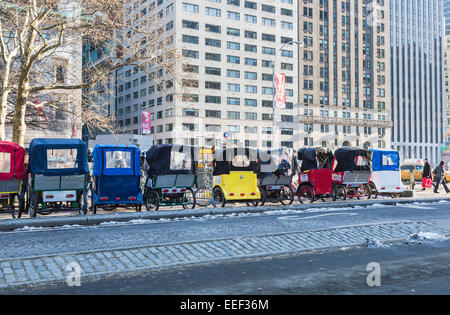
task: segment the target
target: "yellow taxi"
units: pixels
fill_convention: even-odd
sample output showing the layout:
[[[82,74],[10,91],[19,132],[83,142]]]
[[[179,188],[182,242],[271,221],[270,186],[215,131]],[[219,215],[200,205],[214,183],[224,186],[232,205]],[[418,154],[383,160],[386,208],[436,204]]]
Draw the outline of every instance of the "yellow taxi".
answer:
[[[402,181],[409,181],[410,179],[410,169],[414,167],[414,180],[417,181],[422,181],[422,177],[424,166],[424,164],[416,163],[409,163],[401,165],[400,170],[401,168],[401,175]]]

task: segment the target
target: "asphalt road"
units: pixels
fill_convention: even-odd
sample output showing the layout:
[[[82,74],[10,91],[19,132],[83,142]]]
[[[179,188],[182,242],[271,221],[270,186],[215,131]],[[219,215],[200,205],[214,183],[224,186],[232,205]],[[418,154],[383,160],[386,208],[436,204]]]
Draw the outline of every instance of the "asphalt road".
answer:
[[[81,288],[69,288],[62,284],[0,290],[4,294],[16,293],[33,294],[59,293],[146,294],[312,294],[362,293],[377,294],[404,293],[420,294],[425,293],[450,293],[450,241],[394,245],[384,248],[348,248],[311,253],[295,254],[288,256],[226,261],[180,268],[176,267],[103,276],[99,279],[84,279]],[[96,227],[72,227],[0,233],[0,260],[65,253],[77,253],[96,250],[119,249],[225,238],[234,238],[282,233],[298,232],[351,226],[379,224],[401,221],[426,222],[430,228],[425,232],[450,234],[450,202],[436,202],[432,203],[398,206],[379,206],[351,208],[326,208],[296,211],[286,208],[261,214],[218,216],[195,219],[187,218],[183,220],[118,224],[113,223]],[[366,267],[369,262],[381,263],[382,286],[378,288],[369,288],[366,283],[367,272]]]
[[[318,294],[450,294],[450,241],[440,243],[410,244],[395,245],[385,248],[357,248],[310,253],[306,254],[229,262],[135,273],[104,279],[93,279],[82,283],[81,287],[69,287],[62,284],[31,288],[8,290],[2,292],[8,294],[170,294],[193,295],[260,295],[273,294],[277,295]],[[381,269],[381,286],[369,287],[366,280],[369,273],[366,269],[370,262],[379,262]]]
[[[180,220],[172,222],[162,221],[143,222],[143,224],[122,224],[117,225],[113,223],[94,227],[73,227],[0,233],[0,258],[12,258],[109,249],[138,247],[154,245],[246,236],[306,231],[353,225],[392,222],[405,220],[410,221],[429,222],[450,231],[450,202],[440,203],[391,207],[382,206],[362,208],[323,208],[304,211],[292,211],[287,208],[260,214],[254,214],[234,216],[233,215]]]

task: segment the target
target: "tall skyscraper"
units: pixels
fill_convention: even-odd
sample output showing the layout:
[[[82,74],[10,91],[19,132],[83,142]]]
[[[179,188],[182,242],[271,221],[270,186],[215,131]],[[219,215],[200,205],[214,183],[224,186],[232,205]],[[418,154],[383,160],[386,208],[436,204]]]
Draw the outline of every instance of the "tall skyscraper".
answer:
[[[303,128],[304,138],[300,145],[326,146],[334,149],[344,146],[371,148],[390,148],[390,131],[392,124],[390,117],[389,90],[388,29],[389,29],[388,6],[381,0],[375,2],[363,1],[325,1],[299,1],[299,37],[305,44],[299,61],[300,87],[300,128]]]
[[[428,158],[434,163],[440,162],[445,132],[444,57],[443,0],[390,0],[390,38],[392,119],[394,124],[392,131],[392,147],[400,151],[404,158]]]
[[[201,145],[220,145],[224,142],[262,148],[278,145],[297,149],[304,146],[325,146],[331,148],[346,146],[381,148],[390,147],[390,111],[388,87],[389,64],[387,50],[389,46],[387,32],[389,28],[388,6],[381,0],[374,5],[370,2],[350,1],[339,2],[334,1],[256,0],[251,1],[237,0],[179,1],[168,0],[164,1],[129,1],[126,18],[133,18],[137,25],[145,21],[156,21],[154,25],[183,58],[177,64],[178,79],[165,78],[164,70],[154,68],[154,76],[149,76],[138,67],[121,70],[118,78],[117,121],[120,132],[141,134],[141,118],[143,110],[151,113],[152,133],[157,143],[177,143]],[[286,80],[286,107],[273,109],[273,65],[276,74],[284,73]],[[155,84],[154,77],[158,78],[163,84]]]
[[[446,34],[450,34],[450,0],[444,0],[444,9],[445,27],[445,32]]]

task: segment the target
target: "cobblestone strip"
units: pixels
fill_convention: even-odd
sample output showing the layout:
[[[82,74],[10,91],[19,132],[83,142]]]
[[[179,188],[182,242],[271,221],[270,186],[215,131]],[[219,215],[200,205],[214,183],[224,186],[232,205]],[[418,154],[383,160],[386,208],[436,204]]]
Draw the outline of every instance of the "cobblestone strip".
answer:
[[[324,230],[287,233],[272,235],[251,236],[214,240],[210,240],[152,246],[140,248],[107,250],[82,253],[54,255],[46,257],[0,260],[0,288],[19,285],[24,285],[55,281],[65,281],[71,270],[67,265],[73,263],[78,264],[81,268],[81,277],[95,276],[120,272],[129,272],[157,268],[235,259],[284,254],[330,248],[337,248],[364,244],[367,239],[374,239],[381,242],[385,242],[407,238],[411,235],[423,231],[438,231],[437,227],[421,222],[396,222],[391,223],[342,227]]]

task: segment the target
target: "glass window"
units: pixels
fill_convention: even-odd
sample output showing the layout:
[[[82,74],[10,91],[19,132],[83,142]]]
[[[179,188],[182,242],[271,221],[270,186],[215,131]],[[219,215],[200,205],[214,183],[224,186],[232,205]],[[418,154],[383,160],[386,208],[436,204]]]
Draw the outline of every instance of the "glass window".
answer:
[[[248,167],[250,164],[250,159],[245,155],[238,155],[233,158],[232,163],[233,167]]]
[[[107,151],[105,154],[106,168],[108,169],[112,169],[112,168],[116,169],[121,168],[130,168],[131,166],[131,152],[127,151]]]
[[[77,162],[77,149],[47,149],[47,169],[70,169],[78,167]]]
[[[189,151],[185,152],[171,151],[170,169],[173,170],[190,170],[191,168],[192,161],[191,160],[191,155]]]
[[[10,173],[11,169],[11,153],[7,152],[0,152],[0,173]]]

